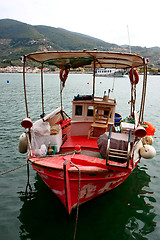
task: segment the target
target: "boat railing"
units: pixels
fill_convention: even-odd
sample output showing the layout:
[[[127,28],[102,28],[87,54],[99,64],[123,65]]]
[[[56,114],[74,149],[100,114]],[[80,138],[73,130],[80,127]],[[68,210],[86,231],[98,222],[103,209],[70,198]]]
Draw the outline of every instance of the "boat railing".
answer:
[[[106,154],[106,165],[111,166],[116,166],[116,161],[117,163],[117,167],[124,168],[129,168],[130,159],[131,159],[130,155],[131,151],[131,140],[132,132],[130,129],[128,136],[128,141],[127,148],[126,150],[111,148],[111,140],[112,130],[112,126],[110,126],[109,134],[108,139]],[[122,133],[118,133],[116,134],[120,134]]]

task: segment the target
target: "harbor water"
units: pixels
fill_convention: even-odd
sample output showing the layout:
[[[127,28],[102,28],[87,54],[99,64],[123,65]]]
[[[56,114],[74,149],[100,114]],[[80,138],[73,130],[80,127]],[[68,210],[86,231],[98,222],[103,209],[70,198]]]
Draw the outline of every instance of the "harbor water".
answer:
[[[115,189],[89,202],[80,206],[77,226],[76,239],[81,240],[160,240],[160,123],[160,99],[159,95],[160,83],[160,76],[148,76],[147,92],[145,109],[144,120],[153,124],[156,129],[153,145],[157,152],[156,156],[152,159],[142,159],[137,167],[124,183]],[[73,239],[76,217],[76,209],[69,217],[64,207],[60,201],[43,182],[36,172],[30,167],[30,182],[32,189],[32,194],[26,199],[25,194],[27,179],[27,165],[16,170],[0,176],[0,240],[7,240],[69,240]],[[26,117],[23,87],[22,74],[16,74],[0,73],[0,174],[16,168],[26,163],[26,154],[20,154],[18,151],[18,143],[19,137],[24,131],[21,125],[21,121]],[[110,98],[116,98],[117,102],[117,107],[116,111],[121,114],[124,119],[128,116],[130,109],[130,82],[128,76],[121,78],[96,78],[96,96],[102,96],[105,89],[107,94],[109,89],[114,89],[110,94]],[[73,98],[78,94],[92,94],[92,74],[70,74],[67,80],[65,88],[63,92],[63,104],[65,112],[71,116],[72,102]],[[37,120],[42,112],[41,103],[41,97],[40,78],[39,74],[27,74],[26,78],[27,86],[27,94],[29,115],[33,121]],[[59,79],[58,74],[44,74],[44,102],[46,114],[53,110],[60,105],[59,88]],[[137,87],[137,99],[139,104],[141,94],[142,76],[140,76],[140,81]]]

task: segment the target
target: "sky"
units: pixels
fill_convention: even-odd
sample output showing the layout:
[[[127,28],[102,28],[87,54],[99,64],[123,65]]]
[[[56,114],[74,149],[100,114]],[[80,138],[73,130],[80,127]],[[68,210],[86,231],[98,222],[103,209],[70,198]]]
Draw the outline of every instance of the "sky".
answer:
[[[0,3],[0,19],[9,18],[33,25],[43,25],[63,28],[67,30],[84,34],[103,40],[110,43],[114,43],[120,45],[126,45],[148,47],[160,46],[160,32],[159,28],[160,22],[159,17],[160,13],[160,0],[154,0],[150,1],[142,0],[136,0],[132,1],[126,0],[98,0],[100,1],[92,0],[41,0],[2,0]]]

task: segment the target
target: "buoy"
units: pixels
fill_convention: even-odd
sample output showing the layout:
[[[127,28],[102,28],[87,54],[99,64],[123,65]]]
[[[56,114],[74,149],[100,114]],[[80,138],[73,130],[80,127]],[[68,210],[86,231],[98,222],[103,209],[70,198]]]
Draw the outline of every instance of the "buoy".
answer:
[[[147,133],[147,135],[152,135],[152,137],[155,133],[155,128],[151,123],[147,122],[142,122],[148,126],[148,127],[145,128]]]
[[[75,151],[76,153],[80,153],[81,151],[81,146],[80,145],[76,145],[75,147]]]
[[[9,83],[9,80],[7,80],[7,83]]]
[[[135,130],[134,135],[135,133],[135,136],[140,138],[145,137],[147,133],[144,127],[140,126],[138,126]]]
[[[102,82],[99,83],[102,84]]]
[[[86,83],[89,84],[89,82]]]
[[[156,151],[154,147],[150,145],[145,145],[141,148],[140,149],[140,154],[143,158],[147,159],[151,159],[152,158],[156,155]]]
[[[24,134],[21,134],[19,140],[18,149],[20,153],[26,153],[27,152],[28,144],[26,133],[22,133]]]
[[[26,128],[30,128],[34,125],[33,124],[30,118],[26,118],[22,120],[24,121],[21,122],[22,128],[23,126],[26,130]]]
[[[145,146],[147,144],[148,145],[152,145],[153,143],[153,138],[150,136],[146,136],[142,138],[142,142]]]

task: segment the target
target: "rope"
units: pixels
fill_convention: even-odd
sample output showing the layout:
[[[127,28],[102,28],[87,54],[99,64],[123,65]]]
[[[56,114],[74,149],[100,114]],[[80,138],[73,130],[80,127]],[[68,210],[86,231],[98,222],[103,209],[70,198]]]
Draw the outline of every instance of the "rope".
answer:
[[[78,169],[79,177],[78,193],[77,208],[76,216],[75,227],[73,240],[75,240],[77,229],[78,220],[79,208],[79,201],[80,187],[80,179],[81,175],[79,167],[76,165],[70,160],[70,163],[75,167]],[[74,152],[73,157],[75,154]]]
[[[30,196],[31,192],[32,194],[32,189],[29,179],[30,181],[30,175],[29,168],[29,164],[27,166],[27,183],[26,187],[25,194],[26,197]],[[29,163],[29,159],[28,161],[27,159],[27,163]],[[28,190],[29,188],[29,192]]]
[[[25,194],[28,196],[29,192],[28,194],[28,187],[31,193],[32,190],[31,185],[30,186],[29,179],[29,164],[42,160],[40,159],[34,161],[30,163],[28,159],[27,163],[19,166],[10,170],[6,171],[2,173],[0,173],[0,176],[11,172],[16,170],[25,166],[27,166],[27,170],[28,180],[27,182]],[[78,169],[79,178],[78,191],[77,207],[76,218],[75,227],[73,240],[75,240],[77,229],[78,220],[79,208],[79,202],[80,186],[80,179],[81,175],[79,167],[76,165],[70,160],[70,162],[72,165]],[[73,157],[76,153],[80,153],[81,150],[78,151],[70,152],[67,154],[66,153],[62,154],[52,155],[53,156],[51,157],[59,155],[57,156],[70,155],[72,153],[73,153]]]
[[[10,170],[0,173],[0,176],[11,172],[23,167],[31,163],[29,162],[27,162],[27,163],[19,166]]]
[[[2,175],[4,175],[11,172],[21,168],[35,162],[40,161],[43,159],[38,159],[36,160],[31,162],[27,162],[26,164],[21,165],[17,167],[4,172],[0,173],[0,177]],[[58,154],[50,156],[46,156],[49,157],[53,157],[62,156],[69,155],[75,153],[73,151],[66,153],[62,154]]]

